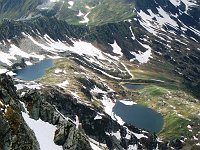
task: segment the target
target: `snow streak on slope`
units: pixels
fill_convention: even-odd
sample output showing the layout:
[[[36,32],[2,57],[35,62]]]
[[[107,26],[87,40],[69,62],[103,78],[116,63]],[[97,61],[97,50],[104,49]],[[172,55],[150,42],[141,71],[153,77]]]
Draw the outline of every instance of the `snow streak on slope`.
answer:
[[[54,3],[55,2],[59,2],[61,0],[51,0],[49,1]]]
[[[8,70],[6,69],[0,69],[0,74],[6,73]]]
[[[79,54],[80,55],[86,55],[94,57],[99,57],[97,58],[105,60],[105,58],[100,50],[95,47],[90,43],[82,41],[76,41],[72,40],[73,44],[73,46],[70,45],[66,43],[59,41],[61,40],[55,41],[52,39],[47,35],[44,36],[46,43],[40,43],[40,42],[35,40],[34,38],[29,35],[26,35],[33,43],[45,50],[52,53],[67,52],[67,51]],[[40,37],[41,39],[43,38],[41,37]]]
[[[33,52],[29,53],[25,52],[15,45],[14,44],[10,44],[10,46],[8,47],[10,47],[7,53],[5,52],[0,51],[0,62],[1,62],[9,66],[12,66],[14,63],[14,61],[17,61],[18,57],[25,58],[35,58],[41,60],[42,60],[46,57],[45,56],[37,54],[36,54]],[[31,64],[28,60],[27,63],[26,61],[27,65],[31,65]]]
[[[74,4],[74,1],[68,1],[68,4],[71,5],[67,8],[72,8]]]
[[[12,47],[9,49],[9,54],[14,57],[15,56],[20,56],[24,58],[32,58],[30,57],[35,58],[39,58],[37,59],[41,60],[45,59],[45,56],[41,55],[39,55],[32,53],[28,54],[28,53],[23,51],[19,48],[13,44],[9,45]]]
[[[7,53],[0,51],[1,56],[0,62],[8,66],[12,66],[16,63],[20,63],[22,58],[24,58],[27,65],[30,65],[38,61],[42,60],[46,58],[57,59],[55,58],[70,57],[79,62],[83,65],[85,65],[94,70],[110,78],[118,80],[124,77],[132,76],[130,72],[124,64],[120,60],[123,55],[122,51],[118,44],[114,41],[111,45],[113,48],[113,52],[118,55],[113,56],[108,53],[102,51],[91,44],[85,41],[70,39],[70,45],[66,41],[54,40],[47,35],[34,37],[26,33],[22,32],[22,35],[25,37],[21,41],[22,45],[19,44],[18,46],[14,45],[11,41],[5,45],[9,49]],[[0,72],[4,73],[6,68],[2,67]],[[67,85],[64,82],[63,84],[59,84],[59,86],[64,87]],[[76,57],[77,54],[82,57]],[[31,48],[27,49],[27,47],[28,46]]]
[[[174,34],[180,34],[180,31],[185,38],[185,34],[186,35],[190,38],[194,39],[194,41],[199,41],[197,36],[199,36],[200,38],[200,31],[198,30],[199,26],[199,25],[195,23],[195,21],[189,23],[188,19],[194,19],[192,15],[188,14],[188,10],[193,8],[192,7],[197,7],[196,1],[192,0],[169,0],[175,7],[175,8],[172,6],[167,4],[167,2],[166,1],[166,6],[158,6],[158,4],[155,0],[155,4],[152,4],[151,8],[150,8],[146,10],[140,9],[137,13],[139,22],[146,30],[154,35],[157,35],[158,38],[162,38],[158,35],[162,32],[166,32]],[[195,35],[193,36],[190,32],[192,32],[197,35]],[[183,7],[185,6],[184,10],[183,11]]]
[[[24,119],[28,125],[33,131],[34,132],[37,139],[39,143],[40,147],[41,150],[62,150],[62,146],[59,146],[55,144],[53,138],[54,140],[54,134],[56,130],[56,127],[52,125],[47,122],[43,122],[41,119],[37,120],[31,119],[28,114],[27,114],[23,112],[22,111],[22,115]]]
[[[80,9],[79,12],[77,15],[79,17],[84,15],[81,11]]]
[[[88,17],[89,13],[90,15],[91,10],[95,8],[96,7],[89,7],[87,4],[85,7],[87,10],[88,11],[85,15],[83,14],[84,15],[83,18],[84,20],[78,22],[81,23],[86,23],[86,24],[90,21]],[[79,12],[80,12],[80,11],[79,10]]]
[[[16,60],[16,58],[15,57],[10,55],[11,54],[5,53],[0,51],[0,61],[8,65],[9,66],[13,65],[12,64],[12,61],[10,60]]]
[[[89,21],[88,15],[91,13],[89,12],[86,14],[85,14],[83,18],[85,20],[80,21],[80,23],[88,23]]]
[[[187,12],[189,8],[196,5],[195,2],[197,1],[193,0],[169,0],[173,5],[177,7],[178,6],[180,6],[181,2],[185,4],[186,9],[185,12]]]
[[[119,61],[123,53],[122,54],[121,49],[117,44],[115,40],[115,43],[111,45],[113,48],[113,52],[114,52],[121,55],[115,56],[113,56],[100,50],[92,45],[93,44],[84,41],[72,39],[70,39],[73,44],[69,45],[67,42],[58,40],[59,41],[55,41],[48,36],[49,35],[44,35],[43,37],[39,37],[36,39],[31,36],[27,34],[23,33],[23,35],[31,41],[37,46],[44,50],[48,53],[59,56],[59,53],[65,53],[69,55],[72,54],[77,54],[84,57],[81,58],[81,59],[77,57],[73,57],[73,59],[77,60],[83,64],[88,65],[93,69],[101,73],[110,78],[117,79],[121,79],[121,78],[117,76],[113,76],[112,74],[108,73],[109,69],[116,72],[129,75],[130,74],[125,66]]]
[[[91,138],[89,138],[89,141],[91,146],[93,150],[102,150],[107,149],[107,145],[102,143],[98,142]],[[101,147],[101,148],[100,149],[100,147]]]
[[[172,19],[168,13],[164,11],[160,6],[158,9],[157,7],[157,9],[159,13],[160,14],[154,14],[149,8],[147,11],[149,14],[146,13],[141,10],[140,9],[140,13],[139,11],[138,14],[141,18],[141,20],[139,20],[140,24],[148,31],[153,34],[155,35],[159,32],[157,30],[162,28],[163,26],[163,25],[167,24],[173,27],[174,28],[178,28],[178,24]]]
[[[115,40],[113,44],[110,45],[113,47],[113,52],[121,56],[123,56],[123,52],[122,54],[121,49],[116,42]]]
[[[130,52],[131,54],[135,56],[136,57],[130,60],[131,61],[137,60],[140,64],[145,63],[146,63],[151,59],[149,58],[153,58],[152,57],[151,47],[145,44],[143,44],[138,41],[143,47],[147,49],[148,50],[144,52],[138,51],[138,53],[134,52]]]
[[[181,0],[169,0],[175,7],[176,5],[176,7],[180,5]]]

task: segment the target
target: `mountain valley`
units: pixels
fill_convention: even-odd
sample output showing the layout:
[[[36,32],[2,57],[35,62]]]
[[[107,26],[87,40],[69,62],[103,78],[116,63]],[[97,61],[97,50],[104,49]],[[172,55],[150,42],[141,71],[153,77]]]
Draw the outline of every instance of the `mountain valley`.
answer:
[[[31,0],[20,0],[16,1],[6,0],[0,0],[0,111],[0,149],[6,150],[15,149],[68,150],[123,150],[152,149],[164,150],[171,149],[196,150],[200,149],[200,43],[200,0],[188,0]],[[159,114],[163,122],[153,118],[143,118],[141,114],[130,114],[129,118],[148,120],[161,125],[161,130],[154,132],[126,121],[114,111],[119,103],[125,108],[118,111],[122,114],[128,113],[125,107],[140,106]]]

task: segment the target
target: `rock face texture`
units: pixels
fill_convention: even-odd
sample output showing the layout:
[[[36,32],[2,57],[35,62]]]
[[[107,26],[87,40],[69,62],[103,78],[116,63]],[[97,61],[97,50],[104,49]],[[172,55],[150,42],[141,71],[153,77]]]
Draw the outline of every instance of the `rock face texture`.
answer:
[[[148,133],[145,133],[138,129],[128,124],[123,126],[120,125],[109,116],[102,111],[98,111],[91,107],[81,103],[70,94],[65,93],[60,89],[56,89],[52,87],[48,87],[38,90],[29,90],[20,97],[17,94],[12,79],[3,73],[0,77],[0,98],[1,102],[0,105],[1,109],[0,118],[1,118],[0,123],[1,128],[0,131],[0,143],[1,149],[24,149],[37,150],[41,148],[35,136],[34,131],[29,128],[24,119],[22,113],[28,113],[30,117],[35,120],[41,119],[43,121],[55,125],[57,129],[54,134],[54,143],[61,146],[65,150],[92,150],[90,143],[90,138],[102,144],[110,149],[119,149],[117,150],[127,149],[131,145],[135,145],[139,148],[155,149],[157,146],[166,148],[165,144],[156,141],[156,137]],[[101,119],[93,119],[99,114],[101,114]],[[143,135],[138,139],[137,135]]]
[[[72,95],[64,93],[60,90],[50,87],[37,91],[30,91],[26,93],[23,97],[23,101],[26,105],[29,111],[31,116],[35,119],[41,118],[43,121],[47,121],[53,124],[57,124],[59,128],[56,133],[54,140],[56,144],[61,145],[67,149],[82,149],[86,148],[89,149],[87,141],[84,136],[85,134],[99,142],[107,145],[111,149],[127,149],[130,144],[139,144],[137,138],[134,134],[130,134],[131,138],[126,139],[128,128],[129,127],[121,126],[116,122],[111,119],[108,115],[103,112],[100,112],[104,114],[100,120],[93,119],[98,115],[98,111],[90,107],[83,104],[79,103],[77,99],[72,96]],[[153,149],[153,145],[157,146],[157,143],[150,134],[146,134],[146,138],[140,141],[146,141],[144,147],[149,147]],[[138,134],[142,133],[141,131],[135,128],[130,126],[130,131],[135,132]],[[118,139],[110,133],[115,133],[120,130],[120,133]],[[74,120],[74,122],[80,122],[76,125],[69,120]],[[65,119],[59,114],[61,113],[66,117]],[[68,121],[65,121],[67,117]],[[75,129],[79,129],[78,131]]]
[[[0,138],[1,144],[0,142],[1,149],[7,150],[8,149],[22,149],[27,150],[29,149],[36,150],[40,149],[39,145],[33,132],[27,125],[22,116],[22,111],[25,111],[21,101],[28,102],[27,103],[27,107],[29,111],[30,117],[36,120],[41,119],[46,122],[48,122],[54,125],[57,125],[57,130],[55,134],[54,142],[58,145],[63,146],[63,149],[70,150],[79,150],[84,149],[91,150],[90,145],[86,136],[78,130],[73,122],[67,119],[60,114],[56,110],[54,106],[50,104],[42,98],[41,98],[39,94],[35,97],[33,94],[33,98],[26,101],[26,98],[30,98],[32,96],[27,97],[27,93],[23,99],[19,98],[16,93],[16,89],[13,84],[12,79],[4,74],[0,75],[0,98],[1,102],[0,108],[1,106],[0,119],[1,117],[0,124],[1,128],[0,133]],[[30,93],[31,96],[34,92]]]
[[[21,110],[23,110],[23,108],[20,102],[19,98],[16,93],[16,89],[14,86],[11,78],[3,74],[0,77],[0,105],[1,109],[0,114],[0,119],[1,117],[0,124],[1,128],[0,135],[1,142],[0,143],[1,149],[5,150],[10,149],[16,149],[14,150],[21,149],[39,149],[39,146],[34,134],[27,125],[24,120],[21,114]]]
[[[54,127],[52,143],[64,150],[77,150],[108,149],[112,150],[153,149],[180,149],[185,146],[199,149],[199,125],[200,71],[200,0],[86,0],[82,1],[70,0],[0,0],[0,130],[0,150],[42,149],[36,131],[28,124],[26,116],[36,122],[40,121]],[[128,124],[123,124],[111,110],[117,100],[132,100],[139,104],[143,104],[160,112],[168,123],[158,135],[166,142],[162,142],[154,135]],[[41,80],[33,81],[24,81],[13,78],[1,73],[13,74],[16,69],[26,67],[42,60],[55,58],[55,66],[48,70]],[[125,88],[124,83],[145,84],[144,90],[136,91]],[[181,129],[175,134],[170,132],[174,132],[181,124]],[[86,19],[88,23],[80,23]]]

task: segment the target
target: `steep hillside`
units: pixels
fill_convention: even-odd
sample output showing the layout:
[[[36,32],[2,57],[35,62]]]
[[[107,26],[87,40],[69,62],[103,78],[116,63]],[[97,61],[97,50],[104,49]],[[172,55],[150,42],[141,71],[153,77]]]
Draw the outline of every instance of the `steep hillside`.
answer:
[[[200,1],[188,0],[91,0],[74,1],[60,0],[41,1],[37,0],[31,1],[8,1],[0,0],[0,75],[0,118],[0,126],[6,130],[0,130],[0,149],[48,149],[53,146],[54,149],[81,150],[117,149],[121,150],[150,149],[200,149],[200,92],[200,21],[199,17]],[[126,121],[126,119],[115,112],[115,106],[120,103],[124,106],[119,112],[128,113],[128,108],[139,105],[161,115],[163,124],[158,132],[154,133],[147,129]],[[43,71],[36,67],[47,60],[52,63]],[[34,79],[29,79],[29,76],[42,72],[42,75]],[[137,116],[130,114],[124,116],[132,118],[142,118],[142,113]],[[45,134],[50,135],[47,139],[41,133],[41,126],[45,128]],[[32,66],[37,69],[27,73]],[[51,146],[46,148],[45,141]],[[152,122],[159,122],[152,117]],[[24,141],[27,136],[27,143]]]

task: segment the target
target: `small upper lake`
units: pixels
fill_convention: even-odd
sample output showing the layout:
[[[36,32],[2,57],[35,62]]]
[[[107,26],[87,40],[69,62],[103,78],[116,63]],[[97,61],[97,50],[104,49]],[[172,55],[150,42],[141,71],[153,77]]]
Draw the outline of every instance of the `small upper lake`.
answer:
[[[119,101],[118,101],[113,108],[113,112],[123,120],[124,122],[129,123],[139,128],[144,129],[150,132],[151,133],[157,133],[162,129],[164,121],[163,122],[163,118],[161,114],[149,108],[138,104],[130,105],[126,105],[123,103]]]
[[[29,81],[38,79],[42,77],[45,73],[45,72],[47,69],[52,67],[53,65],[53,60],[51,59],[45,59],[47,60],[43,60],[38,63],[34,64],[35,65],[28,66],[22,69],[15,70],[14,73],[16,73],[16,76],[15,77],[19,79]]]
[[[124,84],[123,85],[123,86],[131,90],[139,90],[144,88],[145,87],[144,84],[136,84],[126,83]]]

